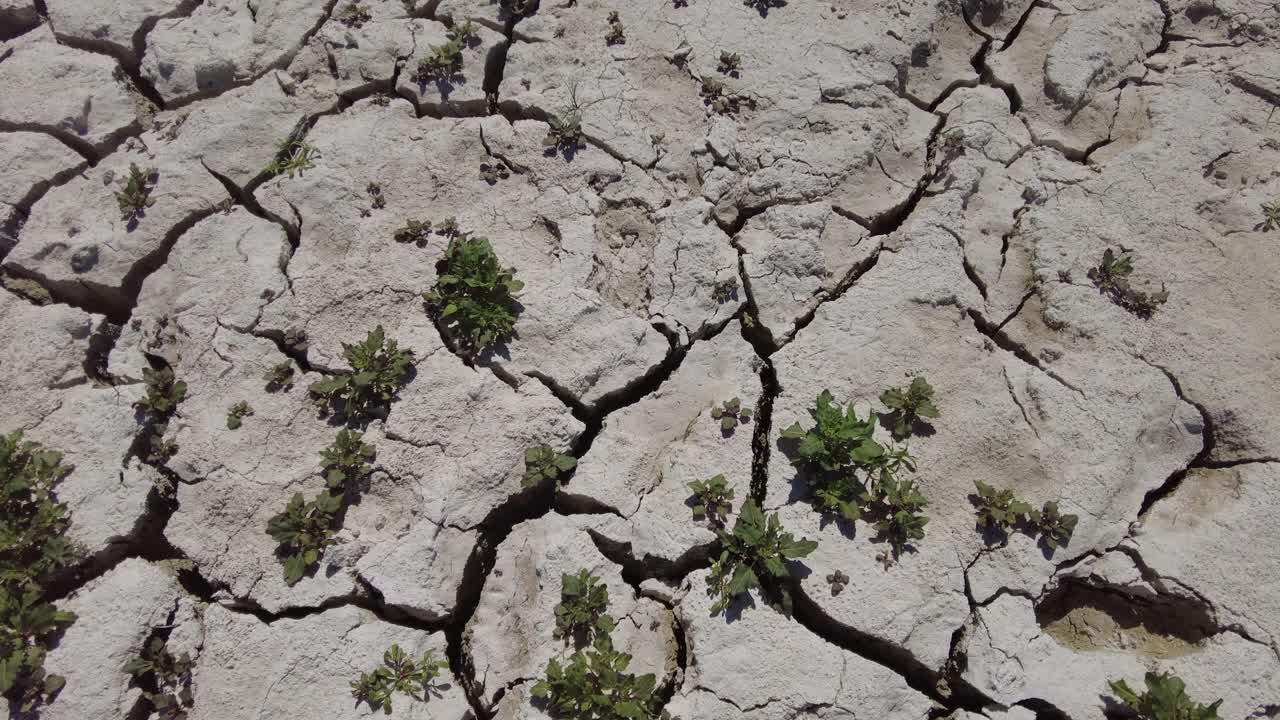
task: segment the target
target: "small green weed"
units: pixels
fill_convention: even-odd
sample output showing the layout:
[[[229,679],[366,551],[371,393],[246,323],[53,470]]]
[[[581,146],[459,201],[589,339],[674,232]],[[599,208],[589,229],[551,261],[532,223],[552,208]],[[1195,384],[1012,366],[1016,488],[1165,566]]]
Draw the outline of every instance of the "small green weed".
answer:
[[[429,312],[456,344],[461,355],[473,357],[507,338],[513,332],[519,307],[514,295],[523,288],[523,283],[515,278],[514,268],[503,268],[487,239],[459,233],[452,237],[444,255],[437,265],[438,277],[435,287],[423,296]]]
[[[1163,286],[1160,292],[1150,294],[1132,287],[1128,278],[1133,271],[1132,257],[1127,254],[1117,254],[1110,248],[1106,248],[1099,266],[1089,269],[1088,276],[1101,293],[1108,296],[1113,302],[1136,316],[1147,319],[1168,300],[1168,292]]]
[[[577,459],[569,455],[563,454],[548,446],[544,445],[526,449],[524,457],[525,463],[525,469],[522,481],[522,487],[526,489],[536,487],[548,482],[557,482],[565,475],[576,468]]]
[[[638,676],[625,672],[632,656],[614,650],[610,634],[600,634],[589,649],[576,651],[564,664],[554,658],[548,661],[544,679],[537,682],[530,691],[533,696],[545,701],[554,715],[579,720],[669,720],[669,714],[658,709],[661,701],[656,692],[656,678],[652,673]]]
[[[363,24],[372,20],[372,15],[366,6],[358,2],[350,2],[344,6],[337,16],[337,21],[348,27],[359,29]]]
[[[1042,510],[1031,512],[1029,518],[1032,525],[1036,527],[1040,534],[1041,540],[1049,549],[1055,550],[1068,544],[1078,521],[1078,516],[1071,514],[1060,514],[1056,500],[1044,503]]]
[[[718,72],[735,77],[737,76],[741,69],[741,58],[739,54],[721,50],[719,57],[719,62],[717,68]]]
[[[287,174],[290,179],[297,174],[314,167],[314,161],[320,157],[319,151],[303,139],[299,138],[288,138],[279,142],[277,156],[266,168],[266,172],[272,175]]]
[[[584,568],[576,575],[562,574],[561,601],[554,610],[556,621],[555,637],[573,641],[578,644],[586,644],[596,637],[611,634],[616,622],[607,612],[609,598],[608,587]]]
[[[368,333],[365,342],[354,344],[343,343],[343,355],[352,370],[314,383],[308,388],[311,395],[334,407],[346,418],[363,419],[374,416],[385,408],[394,398],[412,364],[414,354],[409,350],[400,350],[395,339],[386,339],[384,329],[380,325]]]
[[[338,494],[367,477],[373,468],[372,463],[376,456],[376,449],[373,445],[363,442],[363,435],[355,431],[343,429],[338,432],[333,443],[321,451],[321,464],[326,487]]]
[[[773,605],[789,616],[792,610],[792,599],[787,583],[790,575],[786,561],[806,557],[817,547],[817,543],[806,539],[796,540],[792,534],[783,530],[776,513],[766,517],[753,499],[748,498],[742,506],[732,531],[718,530],[721,550],[712,565],[708,583],[708,594],[716,599],[711,608],[712,616],[725,611],[736,597],[754,588],[760,588]],[[762,585],[762,577],[768,582],[769,586]]]
[[[1185,684],[1180,678],[1169,673],[1147,672],[1144,677],[1146,689],[1141,695],[1131,689],[1124,679],[1109,681],[1108,685],[1114,695],[1141,720],[1219,720],[1218,708],[1223,701],[1220,699],[1206,706],[1190,698],[1185,689]]]
[[[251,416],[255,413],[252,408],[246,401],[240,401],[229,407],[226,421],[226,425],[229,430],[237,430],[242,426],[244,417]]]
[[[130,221],[135,221],[145,215],[147,209],[155,203],[151,195],[159,177],[158,172],[153,168],[143,169],[131,162],[128,175],[121,181],[121,188],[115,194],[123,220]]]
[[[894,558],[900,557],[906,546],[913,540],[923,539],[925,535],[924,527],[928,521],[921,511],[928,503],[926,499],[919,491],[913,480],[896,478],[892,473],[886,472],[881,474],[876,484],[876,493],[881,517],[875,524],[875,528],[887,539],[893,551]]]
[[[999,490],[981,481],[975,481],[977,493],[974,502],[977,507],[978,525],[984,528],[995,530],[1003,534],[1026,520],[1033,511],[1032,505],[1016,499],[1012,490]]]
[[[731,432],[737,427],[739,423],[745,424],[751,421],[752,410],[742,405],[740,398],[735,397],[717,406],[713,406],[711,413],[712,418],[718,420],[722,431]]]
[[[940,413],[933,400],[934,390],[923,376],[916,376],[912,381],[908,389],[892,388],[883,392],[880,397],[881,402],[892,411],[891,415],[894,419],[893,435],[899,439],[908,437],[916,423],[922,418],[932,419],[938,417]]]
[[[263,379],[267,381],[267,392],[273,392],[279,390],[287,389],[292,387],[295,374],[295,367],[292,361],[286,360],[272,366],[264,375]]]
[[[1263,220],[1260,227],[1263,232],[1268,232],[1273,230],[1280,229],[1280,198],[1267,203],[1262,203],[1261,208],[1263,215]]]
[[[192,662],[187,652],[177,656],[172,655],[167,648],[165,640],[154,636],[146,645],[141,653],[126,664],[125,672],[131,675],[136,683],[145,687],[150,686],[157,688],[155,692],[144,689],[142,694],[151,705],[154,713],[162,720],[185,720],[187,712],[194,702],[191,681]]]
[[[618,11],[610,11],[608,17],[609,29],[605,37],[606,45],[612,46],[615,45],[625,44],[626,40],[624,27],[620,20]]]
[[[695,520],[707,519],[712,525],[718,528],[723,527],[728,515],[732,510],[732,503],[735,493],[723,474],[718,474],[707,480],[697,480],[689,483],[688,487],[693,493],[693,501],[692,512]]]
[[[306,501],[301,491],[293,495],[284,511],[268,519],[267,533],[281,546],[280,552],[284,559],[284,579],[287,585],[292,586],[302,579],[308,568],[318,562],[324,550],[333,543],[333,519],[340,507],[340,497],[324,490],[311,501]]]
[[[392,697],[394,693],[401,693],[421,702],[427,702],[430,698],[439,694],[439,689],[436,681],[448,670],[448,662],[435,659],[434,651],[428,649],[415,663],[397,644],[393,644],[383,655],[383,665],[368,673],[361,673],[359,679],[350,683],[352,695],[359,702],[365,702],[374,710],[381,709],[388,715],[392,713]]]

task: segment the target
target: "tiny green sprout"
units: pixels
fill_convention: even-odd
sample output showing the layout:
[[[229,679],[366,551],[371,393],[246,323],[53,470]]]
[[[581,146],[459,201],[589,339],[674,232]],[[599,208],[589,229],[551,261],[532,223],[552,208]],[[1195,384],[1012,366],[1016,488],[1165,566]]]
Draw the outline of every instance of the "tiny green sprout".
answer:
[[[606,44],[610,46],[622,44],[625,44],[626,40],[624,27],[620,20],[618,11],[611,11],[608,16],[609,29],[605,37]]]
[[[908,389],[892,388],[884,391],[880,396],[880,400],[886,407],[890,408],[895,419],[893,430],[893,435],[900,440],[910,435],[915,424],[922,418],[936,418],[941,414],[933,401],[934,390],[923,376],[915,376]]]
[[[768,594],[772,604],[789,616],[792,610],[792,597],[788,588],[789,570],[785,561],[806,557],[817,547],[817,542],[805,539],[796,540],[792,534],[783,530],[776,513],[766,517],[754,500],[749,497],[742,506],[732,531],[718,530],[721,550],[713,562],[708,582],[708,595],[717,599],[710,608],[713,616],[728,609],[734,598],[755,588],[760,588]]]
[[[625,672],[632,659],[630,655],[614,650],[611,635],[603,634],[597,637],[590,648],[577,651],[563,663],[554,657],[547,662],[545,678],[535,683],[531,690],[532,696],[546,702],[553,716],[581,720],[669,720],[670,716],[665,710],[660,710],[661,698],[657,691],[655,674],[636,675]]]
[[[366,187],[366,193],[370,196],[372,209],[381,209],[385,208],[386,204],[385,198],[380,184],[375,182],[369,182]]]
[[[481,178],[490,185],[495,185],[500,179],[504,180],[510,178],[510,172],[506,166],[498,161],[493,163],[481,163],[479,167]]]
[[[698,520],[707,519],[714,527],[723,527],[728,514],[732,511],[732,503],[735,493],[723,474],[718,474],[707,480],[696,480],[688,484],[689,489],[693,492],[693,505],[692,510],[694,519]]]
[[[1280,198],[1267,203],[1262,203],[1261,208],[1263,215],[1263,221],[1261,224],[1262,231],[1265,232],[1280,229]]]
[[[557,481],[569,472],[576,468],[577,460],[572,456],[560,453],[549,446],[543,445],[526,449],[524,456],[525,468],[521,487],[528,488],[538,487],[547,482]]]
[[[194,700],[191,684],[192,661],[186,651],[177,656],[170,653],[163,638],[153,636],[140,654],[129,661],[123,669],[140,685],[157,687],[156,691],[143,690],[143,694],[157,716],[163,720],[184,720]]]
[[[1101,293],[1110,297],[1114,303],[1137,316],[1146,319],[1150,318],[1156,309],[1167,301],[1169,292],[1162,286],[1162,291],[1155,293],[1147,293],[1132,287],[1128,278],[1133,271],[1132,258],[1127,254],[1118,255],[1110,248],[1106,248],[1099,266],[1089,269],[1088,276]]]
[[[848,584],[851,581],[848,575],[837,569],[835,572],[829,574],[825,577],[826,581],[830,586],[830,592],[833,597],[838,596]]]
[[[731,301],[736,296],[738,288],[737,278],[732,276],[717,283],[712,290],[712,299],[717,303],[722,304]]]
[[[725,115],[734,114],[740,111],[742,105],[752,105],[753,101],[748,97],[730,91],[722,80],[707,75],[701,79],[700,93],[705,104],[718,114]]]
[[[453,238],[462,234],[455,216],[449,216],[442,221],[436,231],[438,234],[448,238]]]
[[[250,405],[245,401],[240,401],[229,407],[226,421],[226,425],[229,430],[238,430],[242,425],[242,419],[248,416],[252,416],[254,412]]]
[[[342,415],[351,418],[365,418],[375,415],[393,400],[413,361],[412,350],[400,350],[395,339],[386,339],[384,329],[380,325],[368,333],[365,342],[354,344],[343,343],[343,355],[353,370],[314,383],[308,388],[311,395],[336,407]]]
[[[147,394],[135,403],[135,407],[141,410],[154,420],[166,418],[176,411],[178,404],[186,398],[187,383],[175,379],[174,371],[168,366],[158,370],[146,368],[142,371]]]
[[[443,44],[430,46],[430,53],[419,60],[414,81],[420,84],[425,84],[432,81],[446,78],[461,71],[463,64],[462,52],[464,48],[463,41],[452,39]]]
[[[741,58],[739,53],[733,53],[726,51],[721,51],[717,68],[718,72],[729,75],[735,75],[741,70]]]
[[[348,2],[338,14],[337,20],[348,27],[359,29],[366,22],[372,20],[372,15],[366,6],[358,2]]]
[[[416,661],[408,656],[397,644],[393,644],[383,655],[383,665],[368,673],[362,673],[358,679],[350,683],[352,695],[357,701],[366,703],[374,710],[382,709],[388,715],[392,713],[392,695],[398,692],[421,702],[426,702],[440,692],[436,682],[448,668],[448,662],[435,659],[434,650],[428,650]]]
[[[742,405],[740,398],[735,397],[717,406],[713,406],[710,414],[712,418],[718,420],[722,431],[731,433],[739,423],[745,424],[751,421],[752,410]]]
[[[449,39],[457,42],[464,46],[468,44],[473,40],[479,38],[479,26],[471,20],[467,19],[460,23],[456,23],[448,30],[447,35]]]
[[[977,524],[981,527],[996,530],[1005,534],[1016,525],[1028,519],[1033,511],[1032,506],[1015,498],[1013,491],[1008,489],[999,490],[981,481],[974,481],[977,493],[973,500],[977,508]]]
[[[555,608],[556,627],[554,637],[573,641],[580,645],[590,642],[593,638],[611,633],[616,623],[607,612],[609,598],[608,587],[584,568],[576,575],[562,574],[561,602]]]
[[[1122,679],[1107,682],[1111,691],[1140,720],[1220,720],[1217,710],[1223,701],[1219,699],[1207,706],[1192,699],[1186,692],[1185,683],[1180,678],[1169,673],[1146,672],[1144,679],[1147,690],[1139,695]]]
[[[1042,510],[1038,511],[1033,510],[1028,514],[1032,524],[1040,533],[1042,542],[1052,550],[1067,546],[1078,522],[1078,516],[1071,514],[1060,514],[1057,502],[1049,501],[1044,504]]]
[[[548,123],[550,127],[544,139],[544,145],[549,148],[557,148],[567,151],[572,151],[584,146],[584,136],[581,126],[581,117],[577,110],[573,110],[549,118]]]
[[[451,238],[444,255],[437,265],[438,278],[435,286],[423,296],[429,312],[458,346],[457,350],[464,356],[474,357],[510,336],[514,329],[519,305],[514,296],[523,288],[523,283],[515,278],[514,268],[504,268],[485,237],[471,237],[459,233]]]
[[[359,432],[343,429],[338,432],[333,443],[320,452],[321,465],[327,488],[339,494],[352,483],[362,480],[372,471],[372,462],[376,456],[376,449],[373,445],[363,442],[363,435]]]
[[[393,236],[394,240],[399,243],[413,243],[420,247],[426,247],[432,228],[432,223],[429,221],[419,221],[411,219],[406,221],[406,225],[396,230]]]
[[[154,199],[150,196],[158,180],[158,172],[153,168],[143,169],[131,162],[127,177],[122,180],[122,187],[115,194],[123,220],[134,221],[144,216],[147,209],[154,204]]]
[[[284,579],[287,585],[292,586],[299,582],[309,567],[318,562],[325,548],[333,544],[333,520],[340,507],[340,497],[324,490],[311,501],[306,501],[300,492],[293,495],[284,511],[273,516],[268,520],[267,533],[281,546],[280,553],[283,558]]]
[[[274,365],[264,374],[263,379],[267,381],[267,389],[269,392],[292,387],[295,374],[295,367],[292,361],[285,360]]]
[[[910,541],[923,539],[925,535],[924,525],[929,521],[920,510],[929,503],[911,479],[899,480],[891,472],[882,473],[876,487],[877,494],[883,507],[883,515],[875,524],[875,528],[886,537],[893,551],[894,559],[899,558]]]
[[[287,174],[290,179],[304,171],[314,167],[314,160],[320,157],[318,150],[301,138],[288,138],[278,143],[278,151],[275,159],[266,167],[266,172],[273,175]]]

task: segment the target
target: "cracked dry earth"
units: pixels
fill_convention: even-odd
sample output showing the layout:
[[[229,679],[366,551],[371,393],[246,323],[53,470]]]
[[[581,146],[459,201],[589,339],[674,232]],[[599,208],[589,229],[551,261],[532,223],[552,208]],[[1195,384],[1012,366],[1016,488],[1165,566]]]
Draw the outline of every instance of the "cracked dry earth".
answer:
[[[349,684],[393,643],[449,660],[443,689],[425,703],[397,697],[395,716],[444,720],[547,717],[530,689],[564,645],[553,637],[561,574],[588,569],[608,584],[617,645],[639,673],[655,673],[664,709],[685,720],[1098,718],[1117,713],[1106,681],[1169,670],[1230,720],[1280,715],[1280,554],[1269,519],[1280,510],[1280,235],[1266,230],[1262,206],[1280,198],[1280,6],[1265,0],[642,0],[535,0],[524,8],[491,0],[363,0],[368,18],[351,23],[344,0],[0,0],[0,252],[5,290],[0,293],[0,428],[61,451],[73,470],[58,488],[82,560],[46,594],[77,615],[44,662],[67,686],[37,713],[48,720],[159,717],[123,668],[157,633],[193,659],[189,720],[370,718],[378,712],[352,699]],[[826,390],[863,411],[914,375],[927,375],[942,414],[910,442],[930,524],[893,565],[881,563],[887,544],[868,523],[833,523],[816,512],[779,436]],[[415,356],[411,379],[364,437],[377,448],[375,470],[314,572],[287,586],[266,523],[295,494],[323,487],[316,458],[338,429],[315,411],[307,385],[347,369],[341,348],[379,324]],[[691,516],[688,483],[718,475],[819,548],[791,565],[796,606],[790,618],[754,600],[712,616],[706,588],[717,535]],[[391,239],[406,220],[450,217],[491,244],[524,283],[514,336],[474,362],[457,354],[422,308],[445,246],[439,235],[421,247]],[[1080,519],[1068,546],[1051,550],[1018,532],[997,543],[975,530],[974,481],[1011,489],[1037,507],[1051,499]],[[177,452],[149,463],[137,402],[147,367],[169,367],[189,388],[167,428]],[[1107,247],[1130,253],[1135,287],[1167,288],[1168,300],[1145,320],[1111,301],[1087,277]],[[546,444],[579,460],[559,489],[521,490],[525,448]],[[453,76],[419,83],[413,70],[466,19],[479,25]],[[151,206],[135,221],[122,220],[116,197],[132,163],[157,171]],[[315,147],[314,166],[292,176],[264,171],[290,136]],[[547,124],[577,108],[585,141],[575,152],[546,148]],[[722,433],[711,407],[734,396],[756,412],[750,424]],[[302,370],[291,389],[266,393],[263,372],[290,359]],[[705,79],[721,80],[737,107],[715,107],[699,93]],[[243,399],[255,409],[237,432],[226,429],[227,407]],[[623,42],[606,43],[611,10],[626,30]],[[741,54],[737,71],[717,70],[721,50]],[[839,570],[850,579],[837,595],[823,578]]]

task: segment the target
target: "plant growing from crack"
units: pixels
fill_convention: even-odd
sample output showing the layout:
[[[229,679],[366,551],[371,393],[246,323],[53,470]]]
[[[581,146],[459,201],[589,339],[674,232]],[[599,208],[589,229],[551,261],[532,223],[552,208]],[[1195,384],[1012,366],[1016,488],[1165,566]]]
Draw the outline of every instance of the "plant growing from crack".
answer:
[[[896,478],[892,473],[881,473],[876,485],[877,500],[882,506],[880,519],[875,523],[875,527],[888,541],[893,551],[894,560],[900,557],[906,546],[913,540],[919,540],[925,537],[924,527],[928,521],[921,511],[928,503],[913,480]]]
[[[372,20],[372,15],[366,6],[358,2],[348,2],[337,15],[337,20],[344,25],[351,28],[359,29],[365,23]]]
[[[192,662],[188,653],[184,652],[177,656],[170,653],[163,638],[154,635],[146,645],[140,654],[128,662],[124,669],[137,685],[156,690],[144,689],[142,694],[150,704],[153,712],[162,720],[185,720],[188,711],[194,701],[191,685]]]
[[[553,635],[558,639],[573,640],[576,645],[587,644],[597,637],[610,635],[617,622],[607,612],[609,598],[608,587],[587,570],[582,568],[577,575],[562,574],[561,602],[553,609],[557,625]]]
[[[320,157],[319,151],[314,147],[301,138],[287,138],[277,144],[278,149],[276,157],[266,168],[266,172],[272,175],[287,174],[290,179],[297,174],[314,167],[314,160]]]
[[[244,417],[251,416],[255,413],[252,408],[246,401],[240,401],[229,407],[226,421],[226,425],[229,430],[237,430],[242,426]]]
[[[504,268],[486,238],[457,233],[451,238],[444,255],[437,265],[438,278],[434,288],[423,295],[429,314],[455,342],[459,353],[467,357],[474,357],[509,337],[513,331],[520,306],[514,297],[523,287],[523,283],[515,278],[514,268]]]
[[[372,445],[364,442],[362,433],[345,429],[338,432],[333,443],[321,451],[321,464],[327,489],[339,494],[366,478],[372,470],[372,463],[376,456],[376,448]]]
[[[610,634],[600,634],[589,649],[577,651],[563,663],[554,658],[548,661],[544,679],[538,681],[531,689],[532,696],[546,702],[554,716],[580,720],[669,720],[670,716],[665,710],[659,710],[661,699],[656,692],[656,677],[652,673],[638,676],[626,672],[632,656],[615,650]]]
[[[158,172],[153,168],[142,169],[136,163],[130,163],[128,175],[122,179],[120,190],[116,191],[115,195],[123,220],[130,221],[135,221],[145,215],[147,209],[153,205],[155,201],[150,195],[158,181]]]
[[[732,276],[717,283],[712,290],[712,299],[717,303],[722,304],[730,301],[736,297],[738,288],[737,278]]]
[[[293,362],[288,359],[274,365],[264,374],[263,379],[267,381],[266,388],[268,392],[273,392],[278,390],[287,389],[292,387],[296,371]]]
[[[1263,232],[1268,232],[1273,230],[1280,229],[1280,198],[1267,203],[1261,204],[1263,219],[1259,226]]]
[[[1107,247],[1098,266],[1089,269],[1088,276],[1101,293],[1109,297],[1114,303],[1135,315],[1145,319],[1150,318],[1156,309],[1167,301],[1168,293],[1162,284],[1161,292],[1148,293],[1132,287],[1129,278],[1133,271],[1132,257],[1127,254],[1118,254]]]
[[[445,43],[430,46],[428,54],[420,59],[413,80],[422,86],[430,82],[443,79],[460,72],[463,66],[462,52],[464,48],[462,43],[454,40],[450,40]]]
[[[723,74],[737,77],[741,69],[741,58],[739,53],[733,53],[721,50],[717,70],[717,71]]]
[[[608,17],[609,29],[605,37],[606,45],[612,46],[615,45],[625,44],[626,40],[624,27],[620,20],[618,11],[610,11]]]
[[[732,510],[732,503],[735,493],[723,474],[718,474],[707,480],[696,480],[687,484],[693,495],[692,513],[695,520],[708,520],[714,527],[723,528],[728,515]]]
[[[326,490],[321,492],[311,501],[306,501],[301,491],[294,494],[283,512],[273,516],[268,520],[267,532],[280,546],[280,553],[283,558],[284,581],[291,587],[301,580],[307,569],[318,562],[324,550],[333,543],[333,528],[334,518],[340,507],[340,497]]]
[[[893,434],[895,438],[902,439],[909,436],[917,422],[924,418],[930,419],[937,418],[940,413],[933,400],[934,390],[923,376],[915,376],[906,391],[900,388],[890,388],[880,395],[881,402],[892,411],[890,416],[894,419]]]
[[[77,619],[73,613],[63,611],[45,599],[44,584],[50,575],[75,563],[80,552],[64,537],[70,523],[67,506],[57,500],[56,488],[72,469],[62,464],[62,454],[25,439],[21,430],[5,435],[0,435],[0,695],[8,699],[12,709],[26,713],[52,701],[65,684],[64,677],[44,671],[44,657],[53,638]]]
[[[1011,489],[998,490],[982,481],[975,481],[977,495],[972,497],[977,509],[977,526],[1005,534],[1019,524],[1024,522],[1034,510],[1030,504],[1016,499]]]
[[[737,596],[757,588],[764,592],[770,603],[789,616],[792,610],[792,597],[787,585],[790,575],[786,561],[802,558],[810,554],[818,546],[815,541],[794,538],[792,534],[783,530],[777,514],[766,516],[753,499],[749,498],[742,505],[732,531],[719,530],[720,552],[713,562],[708,582],[708,594],[716,599],[711,608],[712,616],[725,611]]]
[[[585,146],[580,113],[576,108],[548,118],[549,130],[544,139],[544,145],[553,152],[558,149],[568,152],[572,152]]]
[[[327,405],[334,407],[345,417],[355,419],[367,419],[383,411],[394,398],[412,364],[413,354],[411,350],[402,350],[394,339],[386,339],[383,327],[379,324],[361,343],[351,344],[343,343],[343,356],[352,369],[349,373],[343,373],[312,384],[309,388],[310,394]]]
[[[158,465],[165,462],[176,453],[178,446],[174,441],[165,438],[169,420],[176,412],[178,405],[186,398],[187,384],[183,381],[177,380],[171,367],[167,366],[159,369],[144,368],[143,377],[146,390],[144,397],[135,402],[134,406],[144,414],[144,425],[148,431],[147,450],[147,462]]]
[[[427,702],[430,698],[439,696],[440,688],[437,681],[448,668],[448,662],[435,659],[434,650],[428,650],[416,661],[407,655],[396,643],[384,652],[382,665],[367,673],[362,673],[358,679],[350,683],[352,696],[359,702],[365,702],[374,710],[381,709],[388,715],[392,713],[392,698],[395,693],[403,694],[421,702]]]
[[[427,246],[432,229],[432,223],[428,221],[420,221],[409,219],[404,226],[395,231],[393,238],[397,243],[413,243],[421,248]]]
[[[737,427],[739,423],[744,424],[750,422],[752,415],[752,410],[742,405],[740,398],[735,397],[717,406],[713,406],[711,412],[711,418],[718,420],[722,431],[731,433]]]
[[[524,455],[525,469],[522,481],[522,487],[527,489],[540,486],[549,482],[555,486],[562,477],[576,468],[577,459],[570,455],[563,454],[546,445],[526,449]]]
[[[1124,679],[1108,681],[1108,685],[1112,693],[1141,720],[1219,720],[1218,708],[1222,702],[1221,698],[1207,706],[1194,700],[1186,693],[1185,684],[1180,678],[1169,673],[1146,672],[1144,679],[1146,690],[1140,694],[1134,691]]]

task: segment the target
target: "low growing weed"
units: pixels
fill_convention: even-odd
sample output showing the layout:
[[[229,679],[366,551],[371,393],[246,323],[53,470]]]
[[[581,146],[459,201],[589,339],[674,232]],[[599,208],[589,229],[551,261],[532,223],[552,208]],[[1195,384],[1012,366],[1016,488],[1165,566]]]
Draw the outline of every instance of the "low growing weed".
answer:
[[[1127,254],[1117,254],[1110,248],[1106,248],[1099,266],[1089,269],[1088,276],[1101,293],[1108,296],[1114,303],[1137,316],[1146,319],[1150,318],[1156,309],[1168,300],[1168,292],[1163,286],[1160,292],[1150,294],[1132,287],[1128,278],[1133,271],[1132,257]]]
[[[177,443],[165,438],[169,420],[176,411],[178,406],[186,398],[187,384],[183,381],[177,380],[173,371],[169,366],[159,369],[144,368],[143,375],[146,393],[143,398],[135,402],[135,407],[144,414],[144,424],[148,429],[147,452],[147,462],[154,464],[163,464],[178,451]]]
[[[725,611],[736,597],[755,588],[761,589],[769,601],[789,616],[792,609],[792,598],[787,585],[790,575],[786,561],[806,557],[817,547],[817,542],[805,539],[796,540],[792,534],[783,530],[776,513],[766,517],[752,498],[748,498],[743,504],[732,531],[718,530],[721,551],[712,564],[707,593],[716,599],[711,608],[712,616]]]
[[[735,397],[717,406],[713,406],[711,413],[712,418],[718,420],[722,431],[731,432],[737,427],[739,423],[745,424],[751,421],[752,410],[742,405],[740,398]]]
[[[372,15],[366,6],[358,2],[348,2],[337,15],[337,20],[344,25],[351,28],[359,29],[363,24],[372,20]]]
[[[523,288],[523,283],[515,278],[514,269],[502,267],[487,238],[458,233],[452,237],[444,255],[437,265],[438,276],[436,286],[423,296],[429,312],[456,344],[459,352],[465,356],[475,356],[509,337],[514,329],[519,306],[514,296]]]
[[[584,645],[597,637],[610,635],[616,623],[614,618],[607,613],[609,598],[608,587],[584,568],[576,575],[562,574],[561,602],[555,607],[556,629],[553,636]]]
[[[934,390],[923,376],[916,376],[906,390],[899,388],[892,388],[883,392],[880,397],[881,402],[892,411],[891,416],[894,420],[893,435],[899,439],[908,437],[916,423],[923,419],[937,418],[940,413],[933,400]]]
[[[410,657],[397,645],[393,644],[383,655],[383,665],[370,672],[361,674],[359,679],[350,683],[352,696],[359,702],[365,702],[374,710],[381,709],[388,715],[392,713],[392,696],[396,693],[403,694],[421,702],[427,702],[430,698],[439,694],[437,679],[443,676],[449,667],[447,662],[435,659],[433,650],[428,650],[416,661]]]
[[[263,378],[267,383],[266,391],[271,392],[292,388],[295,375],[295,368],[293,362],[289,360],[285,360],[273,366],[264,374]]]
[[[526,489],[536,487],[548,482],[557,483],[565,475],[576,468],[577,459],[572,456],[560,453],[549,446],[544,445],[526,449],[524,456],[525,468],[521,486]]]
[[[612,46],[615,45],[625,44],[626,40],[624,27],[620,20],[618,11],[610,11],[608,17],[609,29],[606,34],[605,39],[606,45]]]
[[[135,221],[145,215],[147,209],[153,205],[155,201],[150,197],[159,177],[158,172],[153,168],[143,169],[131,162],[128,175],[121,181],[121,188],[115,194],[123,220],[130,221]]]
[[[715,527],[719,528],[723,527],[728,515],[732,510],[732,503],[735,493],[723,474],[719,474],[705,481],[699,480],[691,482],[687,485],[693,493],[693,505],[692,509],[694,520],[706,519]]]
[[[143,695],[151,705],[154,712],[162,720],[184,720],[194,700],[191,684],[192,661],[186,651],[178,656],[172,655],[167,648],[165,640],[159,637],[153,637],[140,654],[125,665],[125,672],[133,677],[135,683],[145,687],[155,687],[157,691],[143,690]]]
[[[340,496],[324,490],[314,500],[306,501],[301,491],[293,495],[284,511],[268,519],[267,533],[281,546],[281,553],[284,559],[284,581],[291,587],[301,580],[307,569],[318,562],[324,550],[333,543],[334,518],[340,507]]]
[[[320,157],[319,151],[303,139],[299,138],[288,138],[279,142],[277,156],[266,168],[266,172],[272,175],[287,174],[290,179],[297,174],[314,167],[314,160]]]
[[[1194,700],[1186,693],[1185,684],[1180,678],[1169,673],[1147,672],[1144,678],[1146,689],[1140,694],[1131,689],[1124,679],[1107,682],[1115,696],[1141,720],[1219,720],[1218,708],[1223,701],[1220,699],[1206,706]]]
[[[414,354],[409,350],[401,350],[395,340],[385,338],[384,328],[380,325],[368,333],[365,341],[357,344],[343,343],[343,355],[352,370],[314,383],[308,388],[312,396],[334,407],[346,418],[367,419],[382,411],[394,398],[412,364]]]
[[[1280,198],[1267,203],[1263,203],[1261,206],[1263,217],[1260,227],[1263,232],[1269,232],[1280,228]]]
[[[1078,522],[1078,515],[1060,513],[1057,501],[1045,502],[1041,510],[1035,510],[1033,506],[1016,498],[1012,490],[999,490],[980,481],[974,481],[977,493],[971,497],[976,507],[978,528],[995,531],[1002,536],[1016,528],[1034,537],[1038,534],[1042,543],[1052,551],[1068,544]]]
[[[226,421],[226,425],[229,430],[237,430],[242,426],[244,417],[251,416],[255,413],[252,408],[246,401],[240,401],[229,407]]]

